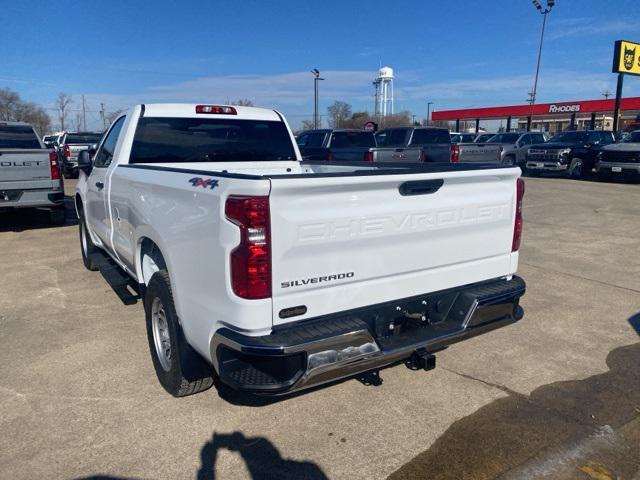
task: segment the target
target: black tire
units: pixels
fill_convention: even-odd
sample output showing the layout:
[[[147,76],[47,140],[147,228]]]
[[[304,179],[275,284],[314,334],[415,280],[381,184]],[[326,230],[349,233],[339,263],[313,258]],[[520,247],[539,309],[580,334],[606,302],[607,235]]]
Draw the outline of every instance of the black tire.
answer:
[[[83,263],[86,268],[91,271],[96,271],[100,268],[91,259],[93,254],[99,253],[99,249],[92,241],[87,229],[84,217],[81,210],[78,223],[79,229],[79,234],[81,251]]]
[[[580,179],[585,179],[589,177],[590,173],[587,168],[585,168],[584,160],[577,158],[571,159],[568,173],[570,177],[577,180]]]
[[[153,275],[146,289],[144,303],[148,341],[153,365],[160,383],[167,392],[176,397],[181,397],[201,392],[213,386],[213,369],[187,342],[178,321],[172,296],[172,291],[168,273],[164,268]],[[165,320],[153,320],[156,313]],[[169,351],[167,355],[160,354],[158,350]],[[162,327],[154,327],[154,323]],[[163,314],[159,314],[161,308]]]
[[[58,206],[50,209],[49,214],[50,223],[53,225],[60,226],[64,225],[66,221],[66,210],[64,205]]]

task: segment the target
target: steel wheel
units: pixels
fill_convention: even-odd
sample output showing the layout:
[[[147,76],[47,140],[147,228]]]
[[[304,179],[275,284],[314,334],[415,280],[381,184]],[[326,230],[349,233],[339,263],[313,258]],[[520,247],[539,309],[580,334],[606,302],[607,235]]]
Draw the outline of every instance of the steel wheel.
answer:
[[[160,298],[157,297],[153,299],[151,315],[153,336],[157,357],[163,369],[168,372],[170,370],[172,361],[172,349],[166,313],[164,307]]]

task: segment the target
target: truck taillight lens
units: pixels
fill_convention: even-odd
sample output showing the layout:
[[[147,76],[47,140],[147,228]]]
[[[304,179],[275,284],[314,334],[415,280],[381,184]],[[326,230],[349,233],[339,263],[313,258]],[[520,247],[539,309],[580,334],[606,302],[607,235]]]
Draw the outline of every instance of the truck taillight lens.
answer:
[[[521,178],[517,179],[516,206],[514,229],[512,245],[512,253],[518,250],[520,246],[523,226],[522,208],[524,192],[525,192],[525,183]]]
[[[196,105],[195,109],[196,113],[203,114],[218,114],[237,115],[237,111],[234,107],[228,106],[204,105]]]
[[[50,150],[49,154],[50,168],[50,172],[51,180],[56,180],[60,179],[60,171],[58,163],[58,157],[56,152]]]
[[[364,153],[364,157],[363,160],[369,162],[373,162],[374,160],[374,156],[372,151],[367,151]]]
[[[271,281],[270,213],[268,196],[229,196],[226,201],[225,208],[225,214],[228,219],[240,228],[240,243],[231,253],[230,258],[231,280],[232,291],[238,296],[247,299],[261,299],[271,297],[272,288]]]
[[[64,157],[68,159],[71,155],[70,153],[70,149],[69,145],[65,145],[64,148]]]
[[[330,161],[334,161],[334,156],[332,152],[330,151],[329,151],[327,156],[327,160]]]
[[[420,154],[420,162],[426,162],[427,160],[427,156],[425,151],[423,149]]]
[[[451,147],[451,163],[459,163],[460,155],[459,145],[457,144],[452,144]]]

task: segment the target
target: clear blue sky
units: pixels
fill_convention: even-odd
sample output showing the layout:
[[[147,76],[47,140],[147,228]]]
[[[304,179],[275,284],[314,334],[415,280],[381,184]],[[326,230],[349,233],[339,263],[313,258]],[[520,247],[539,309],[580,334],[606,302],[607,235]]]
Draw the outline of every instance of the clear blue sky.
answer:
[[[0,86],[16,90],[25,98],[51,107],[58,92],[73,94],[77,109],[81,94],[86,94],[90,122],[97,125],[99,102],[105,102],[108,111],[142,102],[173,101],[221,102],[249,97],[256,105],[280,108],[295,125],[312,114],[312,68],[319,68],[326,79],[321,85],[321,111],[336,99],[350,102],[355,110],[372,109],[372,81],[380,63],[395,68],[396,110],[406,109],[424,118],[427,100],[435,103],[435,109],[523,103],[531,88],[542,18],[528,0],[459,1],[296,1],[216,0],[200,1],[59,1],[53,2],[36,1],[6,2],[0,10],[1,31],[0,36]],[[638,0],[558,0],[548,20],[538,96],[539,102],[599,98],[604,90],[615,91],[615,77],[610,71],[614,39],[640,40],[640,6]],[[624,95],[640,95],[640,78],[627,77]]]

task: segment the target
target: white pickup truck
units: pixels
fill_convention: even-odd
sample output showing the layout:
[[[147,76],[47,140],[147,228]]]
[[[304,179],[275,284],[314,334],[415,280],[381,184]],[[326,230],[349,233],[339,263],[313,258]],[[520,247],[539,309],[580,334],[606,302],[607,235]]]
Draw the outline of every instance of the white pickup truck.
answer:
[[[519,300],[526,290],[523,280],[515,275],[522,227],[521,209],[524,190],[519,168],[441,164],[346,162],[303,162],[288,124],[277,111],[239,106],[150,104],[136,106],[112,123],[92,159],[87,151],[79,153],[80,178],[75,196],[84,266],[95,271],[105,255],[138,285],[144,302],[151,357],[160,382],[169,393],[180,397],[211,387],[214,377],[236,389],[257,394],[283,394],[408,360],[412,366],[428,369],[435,365],[435,353],[451,344],[512,323],[523,317]]]

